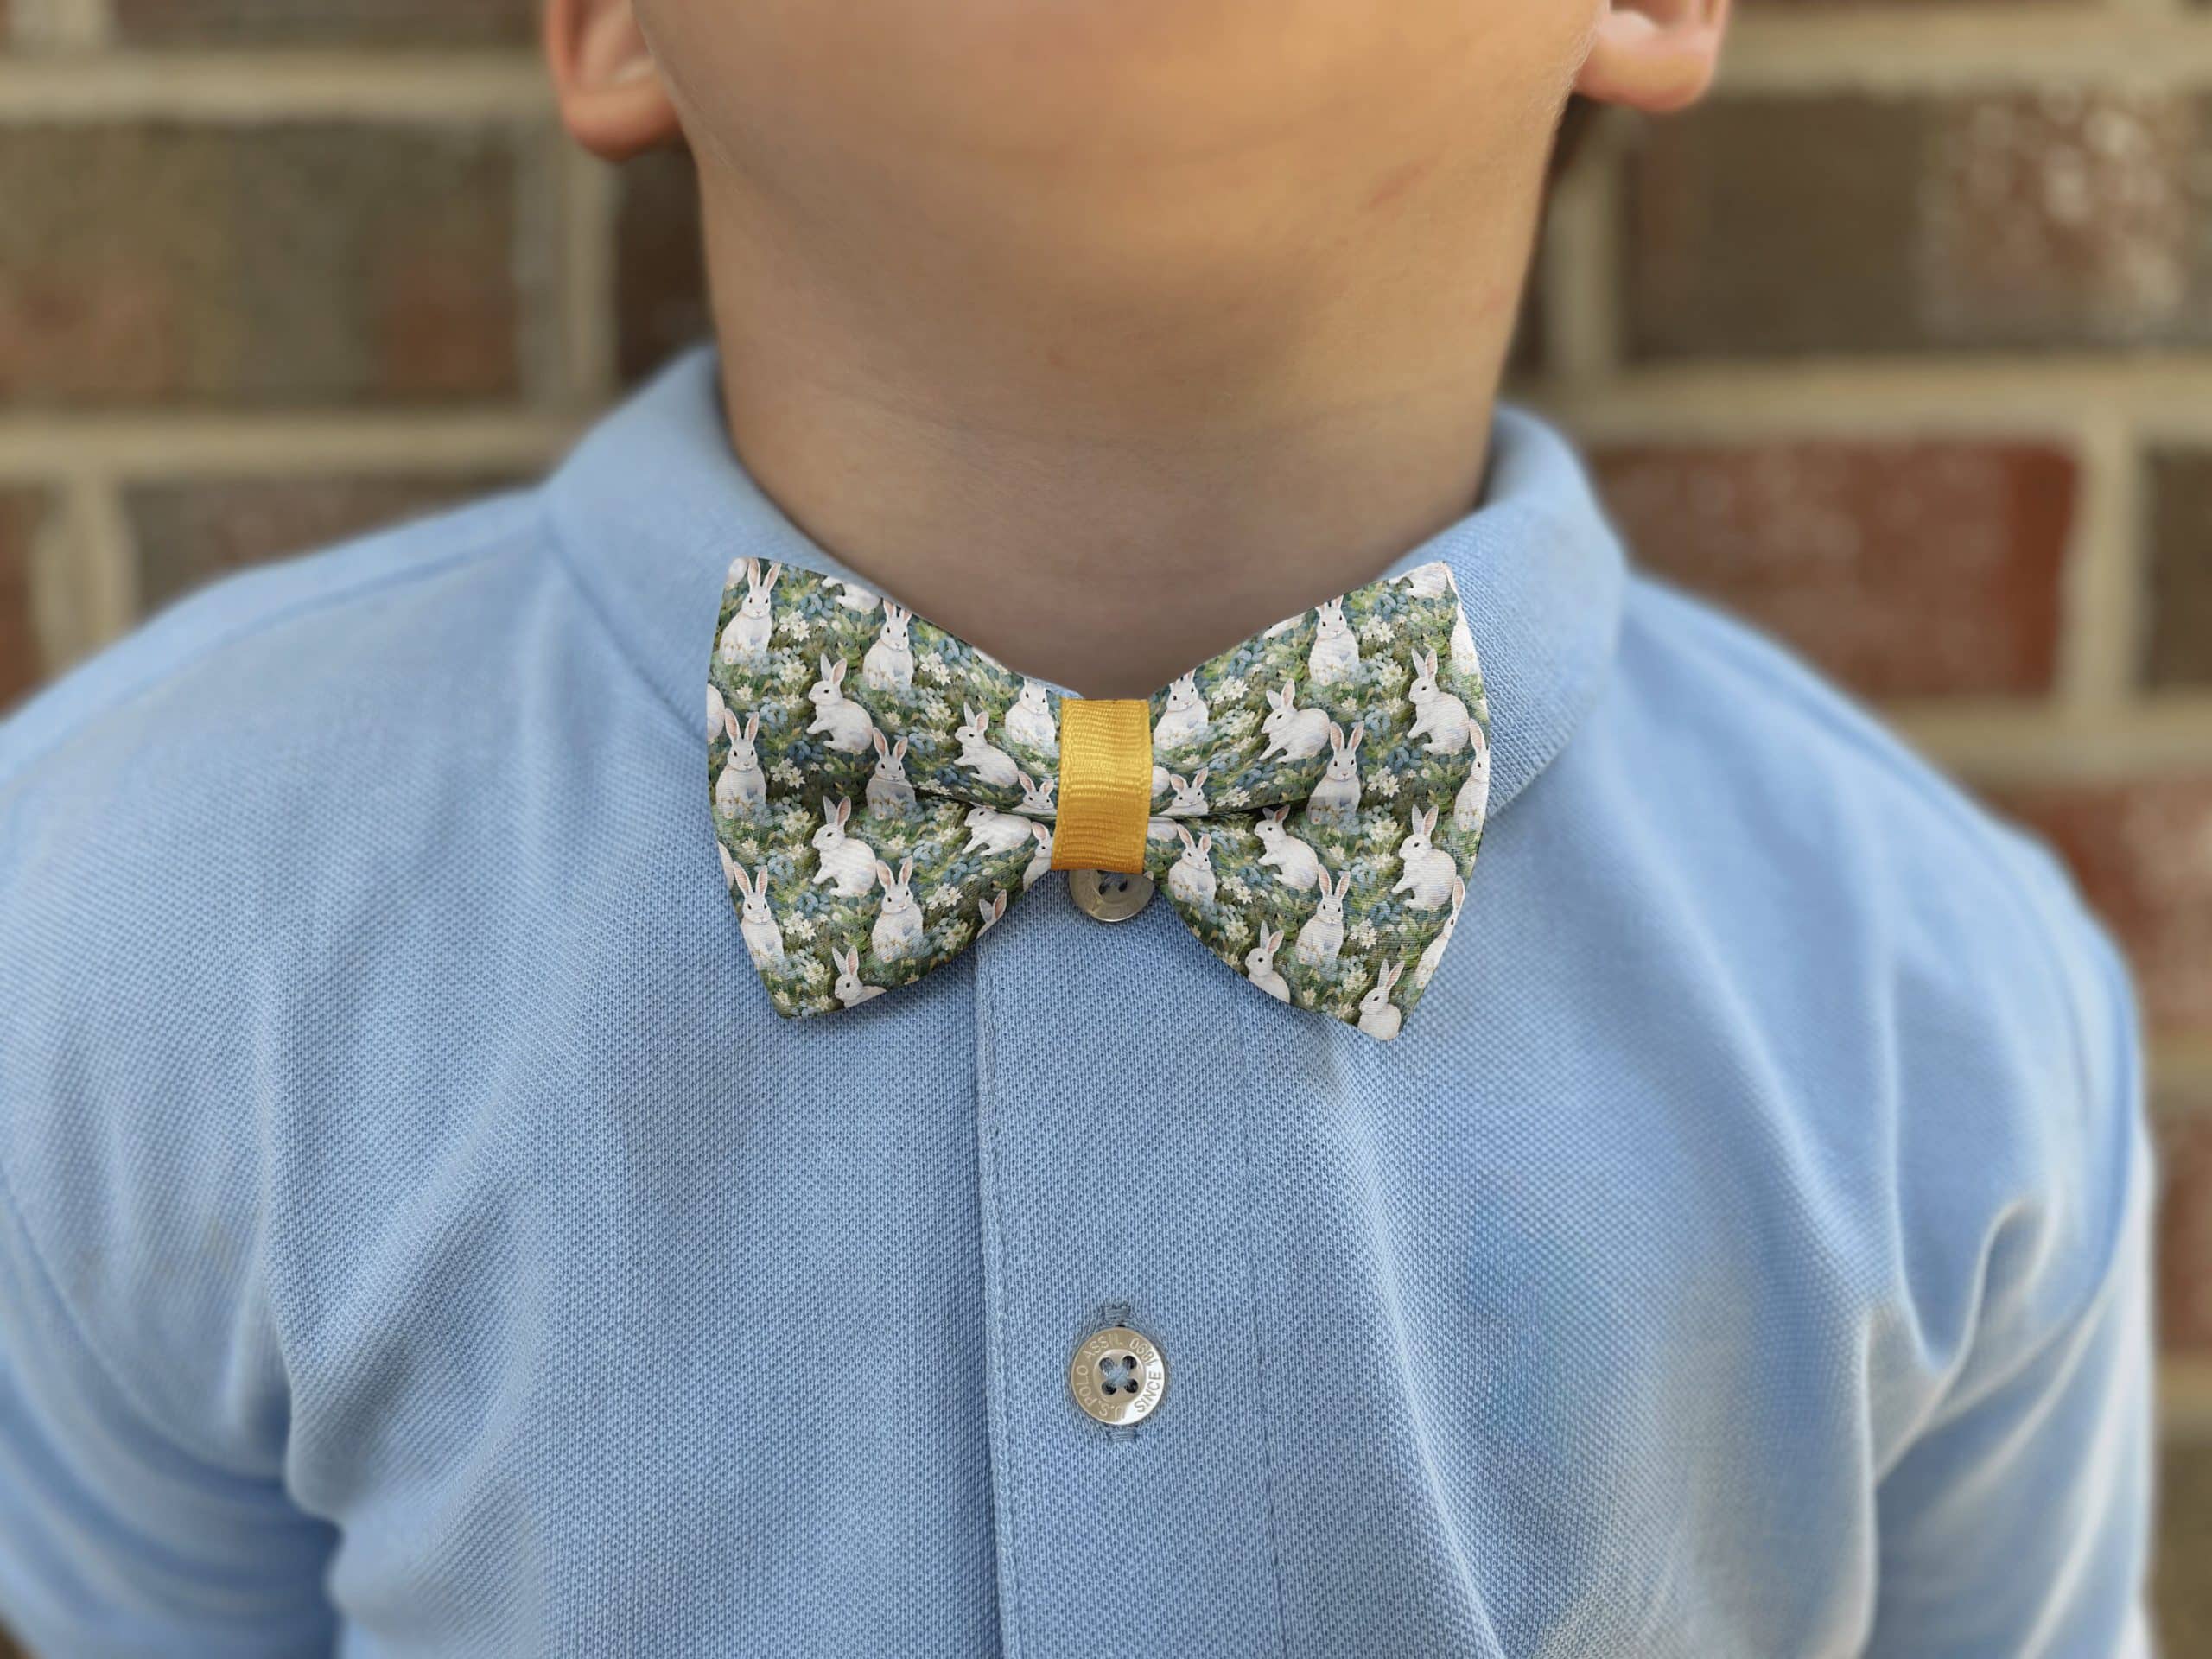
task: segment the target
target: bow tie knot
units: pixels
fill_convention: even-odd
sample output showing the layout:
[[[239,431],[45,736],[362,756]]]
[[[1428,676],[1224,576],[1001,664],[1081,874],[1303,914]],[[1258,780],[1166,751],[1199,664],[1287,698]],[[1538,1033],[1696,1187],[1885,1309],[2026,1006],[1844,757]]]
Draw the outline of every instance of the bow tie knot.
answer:
[[[1139,870],[1159,880],[1199,941],[1268,995],[1394,1037],[1433,973],[1456,924],[1484,828],[1488,796],[1488,710],[1474,645],[1448,566],[1434,562],[1300,613],[1179,678],[1151,700],[1067,699],[855,582],[741,558],[725,587],[707,690],[710,786],[718,849],[747,945],[779,1012],[798,1016],[850,1008],[912,981],[969,945],[1050,868]]]

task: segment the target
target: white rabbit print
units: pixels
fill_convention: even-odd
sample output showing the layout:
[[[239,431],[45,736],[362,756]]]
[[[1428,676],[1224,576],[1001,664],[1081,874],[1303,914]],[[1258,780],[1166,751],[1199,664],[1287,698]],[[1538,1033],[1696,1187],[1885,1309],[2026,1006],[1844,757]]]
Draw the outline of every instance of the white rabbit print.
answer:
[[[1040,682],[1025,676],[1018,698],[1004,716],[1003,729],[1008,741],[1050,758],[1058,758],[1059,748],[1057,724],[1048,698],[1048,689]]]
[[[1022,849],[1033,841],[1031,820],[979,805],[968,810],[964,821],[969,835],[963,853],[983,851],[988,855],[1003,856]]]
[[[1473,762],[1465,780],[1455,798],[1453,817],[1455,828],[1464,836],[1478,836],[1485,826],[1491,774],[1490,750],[1485,732],[1471,721],[1468,728]]]
[[[784,937],[771,908],[765,867],[756,868],[750,879],[741,865],[734,867],[734,881],[742,898],[741,935],[756,967],[780,964],[785,957]]]
[[[923,945],[922,914],[911,887],[915,861],[906,857],[895,874],[887,864],[879,861],[875,867],[875,876],[883,892],[880,907],[871,934],[872,949],[879,960],[893,961],[915,954]]]
[[[1274,957],[1285,938],[1281,928],[1271,928],[1262,922],[1259,931],[1259,943],[1247,952],[1244,959],[1245,971],[1251,982],[1272,997],[1287,1003],[1292,1000],[1289,986],[1274,965]]]
[[[1350,680],[1357,674],[1361,661],[1358,642],[1345,617],[1344,598],[1327,601],[1319,607],[1318,632],[1308,657],[1309,678],[1317,685],[1330,685]]]
[[[1391,1001],[1392,993],[1404,971],[1402,963],[1387,963],[1381,966],[1376,984],[1360,999],[1358,1029],[1381,1040],[1393,1040],[1402,1033],[1402,1012]]]
[[[1194,671],[1174,679],[1166,692],[1166,706],[1154,726],[1153,743],[1156,753],[1171,753],[1189,747],[1207,734],[1211,719],[1208,704],[1198,688]]]
[[[1330,873],[1324,869],[1319,879],[1320,899],[1314,913],[1305,921],[1297,938],[1294,950],[1298,961],[1307,967],[1332,972],[1345,938],[1344,903],[1351,884],[1350,872],[1335,879],[1333,887]]]
[[[1058,779],[1050,774],[1039,779],[1032,779],[1026,772],[1017,772],[1017,782],[1023,792],[1023,799],[1015,810],[1018,813],[1040,817],[1053,817],[1056,813],[1054,797]]]
[[[1414,969],[1414,982],[1416,990],[1425,990],[1441,962],[1445,951],[1450,944],[1466,897],[1466,887],[1464,880],[1455,877],[1452,888],[1450,912],[1442,927],[1423,950]]]
[[[1356,723],[1348,736],[1333,721],[1325,728],[1332,753],[1321,779],[1315,785],[1307,801],[1306,817],[1312,823],[1341,830],[1348,830],[1355,824],[1363,797],[1363,783],[1356,755],[1364,737],[1364,723]]]
[[[1051,869],[1053,855],[1053,830],[1046,825],[1032,822],[1029,826],[1035,846],[1029,863],[1025,867],[1021,878],[1022,890],[1026,893]]]
[[[1329,715],[1319,707],[1298,708],[1295,683],[1286,679],[1278,691],[1271,689],[1267,693],[1269,709],[1262,728],[1268,741],[1260,759],[1263,760],[1279,753],[1290,761],[1306,760],[1319,755],[1328,745]]]
[[[721,635],[718,652],[723,664],[758,668],[766,664],[773,629],[770,598],[783,573],[781,564],[769,563],[763,576],[758,560],[744,560],[743,571],[748,590]]]
[[[766,817],[768,795],[766,776],[760,763],[756,745],[761,719],[757,710],[748,714],[741,728],[734,713],[725,708],[722,722],[730,747],[715,787],[715,807],[721,817],[756,821]]]
[[[972,772],[979,784],[1004,788],[1019,788],[1021,770],[1012,755],[988,741],[989,710],[963,704],[963,710],[967,721],[954,732],[961,749],[957,765]]]
[[[837,975],[833,994],[842,1006],[849,1008],[884,995],[884,988],[864,982],[861,975],[861,953],[857,947],[847,952],[832,946],[831,954]]]
[[[904,734],[893,742],[880,730],[870,733],[877,760],[865,790],[866,808],[871,817],[905,818],[917,810],[917,794],[902,766],[908,750],[908,740]]]
[[[909,632],[912,613],[887,600],[883,604],[884,620],[880,632],[862,659],[862,683],[867,688],[881,692],[906,693],[913,687],[915,664]]]
[[[1394,579],[1403,586],[1416,598],[1437,600],[1457,596],[1456,584],[1450,566],[1442,561],[1433,561],[1415,568]]]
[[[811,838],[821,860],[813,883],[833,882],[838,897],[864,898],[874,885],[877,855],[871,847],[845,833],[851,813],[851,801],[842,797],[829,805],[826,819]]]
[[[843,658],[820,658],[821,677],[808,692],[815,709],[813,722],[806,728],[810,734],[826,734],[827,746],[833,750],[855,754],[866,753],[871,748],[874,725],[868,710],[845,696],[842,690],[849,665]]]
[[[740,556],[705,636],[708,681],[707,821],[744,950],[759,970],[763,1015],[830,1015],[889,995],[883,1018],[901,1019],[900,993],[1004,923],[1052,869],[1065,755],[1062,695],[1046,680],[1016,672],[871,587],[796,564]],[[1378,1038],[1399,1022],[1420,1042],[1416,1010],[1458,932],[1490,808],[1490,708],[1460,601],[1450,571],[1434,561],[1297,613],[1160,687],[1143,713],[1154,742],[1141,869],[1159,886],[1160,909],[1266,997]]]
[[[1475,643],[1464,610],[1456,611],[1448,645],[1449,658],[1457,671],[1463,677],[1479,681],[1480,676],[1479,660]]]
[[[1207,906],[1215,903],[1218,882],[1209,859],[1213,840],[1210,832],[1193,838],[1187,827],[1177,825],[1177,832],[1183,851],[1169,871],[1168,884],[1173,896],[1187,905]]]
[[[1316,849],[1287,830],[1286,820],[1289,809],[1286,805],[1263,814],[1253,826],[1263,849],[1257,865],[1274,871],[1277,880],[1286,888],[1301,893],[1313,891],[1319,883],[1323,865]]]
[[[1208,768],[1200,768],[1186,779],[1179,774],[1169,773],[1168,781],[1173,798],[1164,810],[1163,816],[1172,817],[1205,816],[1210,810],[1205,791],[1205,781],[1209,775]]]
[[[1459,880],[1458,865],[1451,854],[1431,844],[1440,810],[1433,806],[1425,810],[1415,808],[1410,817],[1410,831],[1399,846],[1402,873],[1390,891],[1392,894],[1407,893],[1407,904],[1418,910],[1433,911],[1442,909],[1450,902],[1452,889]]]
[[[1472,721],[1462,700],[1440,688],[1438,653],[1431,651],[1415,656],[1416,674],[1408,692],[1417,715],[1408,736],[1428,738],[1427,753],[1438,755],[1455,754],[1465,747]]]

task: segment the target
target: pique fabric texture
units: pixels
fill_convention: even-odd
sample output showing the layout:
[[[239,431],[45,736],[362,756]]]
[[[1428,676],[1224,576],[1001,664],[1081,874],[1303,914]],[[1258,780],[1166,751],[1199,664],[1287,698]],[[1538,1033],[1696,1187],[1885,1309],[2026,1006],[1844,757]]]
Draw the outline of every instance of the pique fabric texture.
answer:
[[[713,830],[746,946],[779,1014],[810,1015],[858,1007],[952,960],[1052,867],[1064,697],[855,582],[742,556],[730,565],[709,666],[707,714]],[[1142,862],[1200,941],[1265,995],[1344,1020],[1384,1041],[1398,1036],[1452,938],[1482,837],[1489,795],[1488,715],[1476,645],[1447,563],[1438,560],[1300,612],[1179,677],[1151,700],[1152,802]]]
[[[2122,973],[2058,874],[1783,655],[1694,605],[1632,577],[1563,443],[1507,410],[1481,505],[1387,575],[1445,562],[1480,633],[1494,734],[1491,818],[1463,931],[1394,1044],[1254,994],[1160,901],[1118,927],[1090,921],[1049,875],[952,963],[846,1015],[779,1020],[748,960],[702,819],[701,653],[733,556],[842,576],[732,461],[709,357],[687,360],[594,433],[545,488],[226,583],[173,610],[0,724],[0,1613],[48,1656],[747,1656],[1666,1659],[2139,1654],[2149,1382],[2138,1050]],[[1119,1322],[1157,1341],[1173,1374],[1158,1412],[1118,1440],[1071,1399],[1067,1365],[1085,1335]]]

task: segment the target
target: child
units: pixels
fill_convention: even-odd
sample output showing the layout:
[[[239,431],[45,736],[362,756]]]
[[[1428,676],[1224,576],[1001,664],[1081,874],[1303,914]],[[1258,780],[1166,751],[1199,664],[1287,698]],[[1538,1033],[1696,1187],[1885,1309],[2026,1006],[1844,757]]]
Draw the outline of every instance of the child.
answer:
[[[1632,574],[1561,439],[1493,401],[1560,113],[1569,94],[1660,112],[1695,98],[1714,67],[1722,0],[976,0],[963,5],[556,0],[547,32],[566,121],[603,156],[687,140],[703,188],[719,353],[683,361],[602,426],[543,488],[217,588],[62,683],[0,731],[0,1607],[43,1654],[1713,1656],[2140,1654],[2148,1372],[2137,1037],[2121,969],[2057,874],[1771,646]]]

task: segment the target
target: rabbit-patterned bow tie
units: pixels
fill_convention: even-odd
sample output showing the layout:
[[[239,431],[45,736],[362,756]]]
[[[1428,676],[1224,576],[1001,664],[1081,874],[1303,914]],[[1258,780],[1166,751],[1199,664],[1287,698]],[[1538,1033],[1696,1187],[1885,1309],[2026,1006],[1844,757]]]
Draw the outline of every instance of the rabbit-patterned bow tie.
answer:
[[[1120,868],[1159,880],[1198,940],[1267,995],[1393,1038],[1427,985],[1453,932],[1484,830],[1489,788],[1488,712],[1477,653],[1448,566],[1433,562],[1285,620],[1141,702],[1067,699],[851,581],[741,558],[722,597],[706,695],[713,816],[721,862],[751,956],[779,1014],[806,1016],[853,1007],[918,978],[969,945],[1050,868]]]

